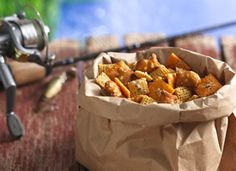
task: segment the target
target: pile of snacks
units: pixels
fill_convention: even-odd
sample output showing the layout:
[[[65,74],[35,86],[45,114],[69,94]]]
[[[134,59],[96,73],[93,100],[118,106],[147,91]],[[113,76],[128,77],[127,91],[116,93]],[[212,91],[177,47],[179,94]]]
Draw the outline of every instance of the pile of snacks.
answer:
[[[172,53],[168,58],[165,65],[159,63],[156,54],[153,53],[148,59],[141,59],[135,63],[127,64],[123,61],[111,64],[99,64],[98,68],[99,72],[96,82],[102,89],[101,93],[106,96],[124,97],[141,104],[149,104],[154,102],[161,103],[181,103],[192,100],[197,98],[211,95],[221,88],[222,84],[217,80],[215,76],[211,73],[202,78],[195,72],[191,70],[190,66],[187,64],[179,57],[176,54]]]

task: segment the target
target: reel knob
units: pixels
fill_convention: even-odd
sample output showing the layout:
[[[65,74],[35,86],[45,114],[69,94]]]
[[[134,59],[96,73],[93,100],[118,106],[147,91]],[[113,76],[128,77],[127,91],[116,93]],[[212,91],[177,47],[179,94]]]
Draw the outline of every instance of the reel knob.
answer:
[[[12,112],[8,114],[7,115],[7,123],[9,131],[13,138],[17,139],[21,138],[24,134],[24,129],[23,125],[20,120],[18,116],[13,112]]]

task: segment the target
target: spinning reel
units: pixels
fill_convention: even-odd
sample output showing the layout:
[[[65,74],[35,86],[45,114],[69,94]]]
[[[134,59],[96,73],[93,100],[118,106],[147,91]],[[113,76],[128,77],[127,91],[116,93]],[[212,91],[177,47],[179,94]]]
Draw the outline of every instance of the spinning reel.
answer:
[[[0,80],[4,87],[7,101],[6,106],[6,111],[7,123],[9,131],[14,138],[20,138],[24,133],[24,129],[22,124],[18,116],[14,112],[14,105],[16,90],[16,84],[13,77],[9,67],[6,63],[7,58],[22,62],[33,62],[43,66],[49,65],[52,59],[48,56],[48,36],[49,30],[47,26],[43,23],[41,19],[26,19],[25,13],[21,13],[8,17],[0,19]],[[40,51],[44,49],[46,46],[46,56],[44,57],[40,55]]]

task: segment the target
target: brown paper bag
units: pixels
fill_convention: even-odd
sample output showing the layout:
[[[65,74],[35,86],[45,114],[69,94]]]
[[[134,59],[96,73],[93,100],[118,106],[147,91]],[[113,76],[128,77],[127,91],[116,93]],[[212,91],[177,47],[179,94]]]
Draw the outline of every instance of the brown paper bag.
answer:
[[[140,52],[136,54],[120,53],[103,53],[95,60],[93,65],[85,75],[84,83],[81,85],[79,95],[79,111],[77,119],[76,138],[76,159],[92,171],[196,171],[215,171],[218,169],[222,154],[228,122],[227,116],[231,114],[236,106],[236,87],[236,79],[235,74],[227,64],[204,55],[178,48],[152,48],[152,49]],[[226,84],[213,95],[201,98],[181,104],[159,104],[155,103],[146,106],[135,103],[123,98],[100,96],[100,87],[95,83],[94,79],[98,73],[98,63],[110,63],[116,60],[122,59],[128,62],[134,62],[150,53],[156,53],[161,63],[165,63],[166,58],[173,52],[174,52],[190,65],[192,69],[202,76],[207,73],[213,73],[219,79]]]

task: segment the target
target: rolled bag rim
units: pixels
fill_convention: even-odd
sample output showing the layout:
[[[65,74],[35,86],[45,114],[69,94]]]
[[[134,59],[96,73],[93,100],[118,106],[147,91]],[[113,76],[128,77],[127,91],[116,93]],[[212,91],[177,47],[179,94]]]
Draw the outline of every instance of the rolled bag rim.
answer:
[[[104,96],[99,96],[88,93],[87,85],[95,89],[99,87],[94,81],[90,79],[85,75],[84,80],[81,85],[79,91],[79,106],[85,109],[89,112],[98,116],[112,120],[117,121],[128,123],[151,126],[154,125],[165,125],[174,123],[185,122],[201,122],[208,121],[228,116],[232,113],[236,107],[236,99],[232,98],[232,94],[236,94],[236,77],[234,72],[229,65],[224,62],[214,59],[208,56],[204,55],[181,48],[171,47],[161,47],[149,49],[153,51],[160,49],[163,50],[174,50],[181,51],[200,56],[209,58],[217,63],[221,63],[224,68],[222,72],[229,72],[233,74],[232,78],[220,89],[215,93],[207,97],[204,97],[180,104],[173,104],[155,103],[147,105],[142,105],[131,101],[127,99],[123,98]],[[95,61],[103,57],[104,53],[98,56]],[[112,55],[114,53],[108,53],[108,55]]]

